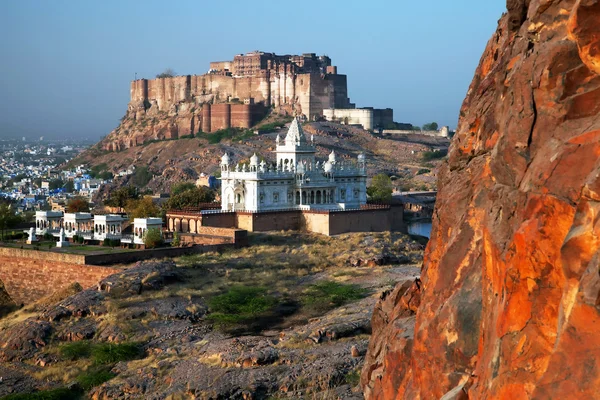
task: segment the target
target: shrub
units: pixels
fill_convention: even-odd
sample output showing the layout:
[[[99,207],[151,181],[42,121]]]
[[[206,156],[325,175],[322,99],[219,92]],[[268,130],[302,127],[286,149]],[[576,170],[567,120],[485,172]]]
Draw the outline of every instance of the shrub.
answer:
[[[88,358],[91,354],[92,343],[88,341],[77,341],[79,342],[74,342],[62,344],[59,348],[59,351],[62,357],[65,359],[73,361],[82,358]]]
[[[103,246],[110,247],[111,245],[111,239],[107,238],[106,237],[103,241]]]
[[[76,241],[77,243],[79,239],[79,235],[73,235],[72,239],[75,244]]]
[[[209,308],[211,312],[209,319],[218,324],[226,325],[231,324],[242,323],[262,314],[272,310],[278,303],[277,299],[267,293],[267,289],[262,287],[238,286],[229,288],[228,292],[213,298],[209,301]]]
[[[422,153],[422,160],[425,161],[430,161],[432,160],[444,158],[447,154],[447,150],[441,150],[437,151],[431,151],[433,152],[427,151]]]
[[[419,169],[419,172],[418,170],[417,175],[420,175],[429,173],[431,171],[428,169]]]
[[[111,343],[98,343],[91,347],[91,355],[92,359],[95,364],[109,364],[118,362],[131,360],[137,358],[141,355],[141,351],[140,346],[136,343],[121,343],[117,344]]]
[[[158,247],[163,244],[163,240],[162,233],[158,228],[149,228],[145,233],[143,238],[144,244],[146,248],[150,249]]]
[[[45,234],[44,232],[43,239],[46,240],[53,240],[53,235],[47,232]]]
[[[103,383],[117,376],[109,370],[111,369],[104,367],[100,368],[93,368],[79,375],[76,379],[83,390],[88,391],[94,387],[98,386]]]
[[[172,247],[179,247],[181,243],[180,240],[180,236],[178,232],[174,232],[173,239],[171,243]]]
[[[78,243],[83,244],[84,242],[84,237],[82,236],[78,236]]]
[[[95,343],[88,341],[71,342],[64,344],[59,347],[60,354],[63,358],[71,361],[84,358],[92,358],[93,362],[98,365],[102,365],[109,364],[121,361],[126,361],[138,358],[141,354],[141,350],[139,344],[135,343]]]
[[[343,284],[331,281],[323,281],[309,287],[304,294],[302,301],[306,307],[319,311],[324,311],[338,307],[349,302],[361,299],[367,294],[367,290],[355,285],[347,284]]]

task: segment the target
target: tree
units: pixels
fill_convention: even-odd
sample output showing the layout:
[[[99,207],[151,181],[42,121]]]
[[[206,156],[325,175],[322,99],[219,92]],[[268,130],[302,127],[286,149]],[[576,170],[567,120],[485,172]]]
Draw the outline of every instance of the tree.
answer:
[[[155,248],[163,244],[162,232],[157,228],[150,228],[146,230],[146,231],[143,237],[144,244],[146,248],[150,249]]]
[[[181,182],[174,184],[171,188],[171,195],[173,196],[179,194],[188,190],[193,190],[196,186],[194,183],[190,182]]]
[[[64,185],[63,181],[60,179],[54,179],[49,182],[49,189],[51,190],[55,190],[63,187]]]
[[[425,131],[437,131],[439,127],[437,122],[433,122],[431,123],[425,124],[422,129]]]
[[[67,193],[72,193],[74,190],[74,182],[71,180],[69,180],[65,183],[64,188]]]
[[[132,199],[128,200],[126,204],[125,209],[130,219],[139,218],[159,217],[161,214],[161,209],[155,204],[150,196],[146,196],[141,199]]]
[[[0,228],[2,240],[4,240],[4,234],[7,229],[13,228],[20,222],[20,218],[15,213],[10,205],[11,204],[0,204]]]
[[[162,73],[156,75],[156,78],[168,78],[176,76],[176,74],[174,70],[170,68],[166,68]]]
[[[132,186],[126,186],[118,189],[111,193],[110,197],[105,203],[110,206],[115,207],[124,208],[129,200],[138,198],[138,194],[136,188]]]
[[[138,187],[143,187],[147,185],[153,177],[153,174],[149,171],[148,167],[142,167],[136,168],[136,169],[133,175],[133,183]]]
[[[385,203],[389,203],[392,199],[392,194],[393,188],[391,178],[384,174],[379,174],[372,178],[371,186],[367,189],[367,193],[372,201]]]
[[[213,202],[215,198],[215,192],[207,187],[193,187],[195,188],[183,192],[173,196],[166,202],[165,207],[168,210],[177,209],[181,209],[189,207],[198,207],[205,203]]]
[[[68,201],[67,205],[66,212],[71,213],[85,212],[89,212],[90,206],[89,202],[84,197],[80,196],[76,196]]]

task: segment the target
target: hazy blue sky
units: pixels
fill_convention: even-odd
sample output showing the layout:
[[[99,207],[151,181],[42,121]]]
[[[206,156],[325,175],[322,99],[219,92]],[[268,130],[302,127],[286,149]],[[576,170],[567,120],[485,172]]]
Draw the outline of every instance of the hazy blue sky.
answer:
[[[460,106],[484,48],[505,8],[505,0],[447,0],[411,1],[406,0],[252,1],[160,1],[2,0],[0,6],[0,136],[99,137],[111,131],[124,113],[129,99],[129,82],[134,76],[151,78],[169,66],[179,74],[201,74],[207,71],[211,60],[231,60],[234,54],[256,50],[283,53],[313,52],[330,55],[340,74],[348,74],[348,89],[351,100],[359,106],[392,107],[396,121],[418,124],[435,121],[455,128]]]

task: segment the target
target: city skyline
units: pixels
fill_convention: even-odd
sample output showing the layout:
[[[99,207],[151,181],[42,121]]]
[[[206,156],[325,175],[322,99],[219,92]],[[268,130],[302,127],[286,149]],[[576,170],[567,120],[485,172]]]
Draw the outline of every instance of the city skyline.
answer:
[[[3,77],[0,122],[0,137],[86,137],[98,139],[115,128],[125,112],[129,97],[129,82],[135,78],[152,78],[167,67],[182,75],[200,75],[208,70],[210,61],[231,59],[233,55],[255,50],[285,54],[312,52],[329,55],[341,74],[347,74],[349,97],[360,107],[394,108],[395,121],[420,125],[433,121],[455,128],[458,112],[484,47],[505,7],[504,2],[481,4],[472,0],[464,0],[449,4],[439,1],[432,5],[396,4],[380,1],[370,3],[368,9],[358,2],[304,3],[302,8],[271,2],[250,6],[243,2],[231,1],[227,7],[212,4],[200,5],[186,1],[168,9],[160,2],[105,2],[100,5],[63,2],[58,5],[37,1],[9,2],[1,4],[3,19],[0,30],[5,38],[0,47],[7,60],[0,68]],[[249,34],[241,36],[240,31],[247,30]]]

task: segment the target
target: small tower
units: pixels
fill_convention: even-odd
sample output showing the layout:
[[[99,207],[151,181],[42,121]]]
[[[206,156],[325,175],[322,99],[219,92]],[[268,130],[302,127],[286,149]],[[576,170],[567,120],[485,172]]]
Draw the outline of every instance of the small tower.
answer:
[[[222,156],[221,161],[221,171],[226,172],[224,171],[229,171],[229,164],[230,160],[228,154],[226,153]]]

